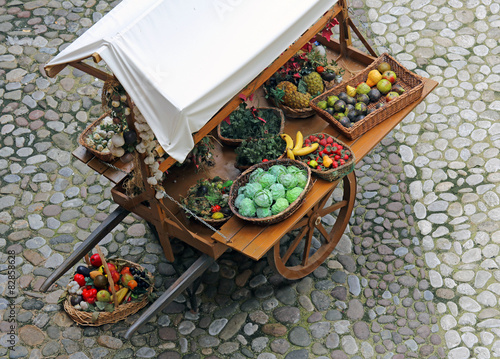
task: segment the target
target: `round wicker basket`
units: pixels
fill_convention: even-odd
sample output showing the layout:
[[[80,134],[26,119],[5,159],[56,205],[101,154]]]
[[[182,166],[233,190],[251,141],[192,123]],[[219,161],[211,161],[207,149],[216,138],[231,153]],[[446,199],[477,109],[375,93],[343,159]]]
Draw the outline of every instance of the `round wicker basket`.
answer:
[[[320,170],[311,168],[311,172],[318,177],[330,182],[333,182],[340,179],[353,171],[355,167],[356,161],[353,152],[350,147],[343,142],[336,138],[325,133],[321,134],[334,138],[334,141],[341,145],[344,148],[351,152],[351,156],[345,164],[340,166],[336,168],[332,168],[327,170]],[[296,159],[302,162],[307,162],[306,158],[302,159],[300,156]],[[320,133],[315,133],[313,135],[317,135]]]
[[[281,159],[277,160],[269,161],[257,164],[251,167],[241,174],[233,183],[229,197],[229,205],[235,216],[250,223],[260,225],[266,225],[281,222],[290,216],[299,208],[313,184],[311,178],[311,171],[309,167],[303,163],[295,160],[287,159]],[[239,188],[247,184],[251,173],[258,168],[267,170],[274,165],[282,165],[286,167],[293,166],[306,170],[308,179],[305,188],[297,199],[289,205],[287,209],[280,213],[269,217],[261,218],[251,218],[240,215],[234,203],[238,194]]]
[[[100,326],[106,324],[116,323],[137,312],[148,304],[149,300],[149,296],[153,290],[153,285],[150,285],[147,292],[140,301],[121,304],[112,312],[88,312],[75,309],[71,304],[69,295],[64,302],[63,308],[67,313],[77,324],[85,326]],[[119,259],[120,262],[125,264],[130,267],[133,267],[142,271],[145,269],[138,264],[123,259]],[[153,284],[153,276],[148,272],[149,283]],[[113,263],[113,260],[108,261]]]
[[[217,219],[207,218],[203,218],[204,221],[211,225],[215,227],[219,227],[226,222],[232,217],[228,216],[221,219],[215,220]],[[191,220],[197,220],[192,217],[188,218],[186,211],[182,211],[183,214],[186,220],[186,221]],[[187,197],[181,199],[181,201],[183,205],[187,207],[188,205],[188,201]],[[190,190],[196,188],[198,184],[196,184],[187,189],[189,194]],[[222,179],[222,183],[226,182],[228,180]]]
[[[78,143],[92,153],[96,157],[105,162],[111,162],[117,158],[110,153],[108,151],[107,153],[103,153],[88,145],[85,140],[92,132],[94,127],[98,126],[102,120],[108,116],[111,112],[106,112],[100,117],[86,128],[78,137]]]

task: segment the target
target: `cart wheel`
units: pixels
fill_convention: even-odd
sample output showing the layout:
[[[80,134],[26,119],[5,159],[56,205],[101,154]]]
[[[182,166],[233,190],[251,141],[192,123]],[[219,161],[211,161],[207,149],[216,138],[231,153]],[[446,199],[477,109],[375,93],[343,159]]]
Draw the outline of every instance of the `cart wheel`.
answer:
[[[354,171],[343,178],[343,200],[326,206],[335,188],[328,192],[295,226],[289,235],[289,240],[283,244],[283,239],[268,252],[268,260],[270,265],[285,278],[293,280],[302,278],[314,271],[331,253],[341,238],[348,223],[354,206],[356,191],[356,180]],[[324,227],[321,218],[331,213],[336,218],[330,230]],[[290,234],[299,232],[294,238]]]

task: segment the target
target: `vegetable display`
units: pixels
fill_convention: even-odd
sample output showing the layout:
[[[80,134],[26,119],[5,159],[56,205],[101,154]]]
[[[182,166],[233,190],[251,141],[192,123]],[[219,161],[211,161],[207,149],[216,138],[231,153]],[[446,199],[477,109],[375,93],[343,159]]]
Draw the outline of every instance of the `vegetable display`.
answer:
[[[102,265],[102,261],[99,254],[93,254],[90,259],[91,267],[79,265],[73,277],[73,280],[69,282],[64,293],[60,299],[60,303],[68,299],[73,307],[77,310],[89,312],[112,312],[116,310],[112,294],[110,282]],[[152,285],[151,279],[146,270],[143,270],[129,266],[128,262],[117,259],[107,263],[109,269],[114,283],[114,287],[119,304],[140,301],[147,295],[149,289]]]
[[[196,215],[204,219],[209,219],[217,220],[226,219],[230,217],[232,213],[228,206],[229,191],[233,181],[229,180],[226,181],[217,176],[212,179],[204,179],[200,180],[193,186],[189,189],[186,197],[181,199],[181,202],[192,212]],[[188,217],[192,215],[187,213]]]
[[[263,138],[279,134],[281,125],[281,118],[271,109],[257,109],[253,107],[249,108],[245,102],[242,102],[236,110],[232,112],[228,118],[220,124],[220,132],[222,136],[231,139]]]
[[[284,154],[286,147],[286,143],[278,134],[273,136],[261,139],[250,139],[243,141],[239,147],[235,151],[237,155],[237,166],[250,166],[261,162],[264,160],[272,160],[278,158]]]
[[[234,205],[237,209],[239,214],[245,217],[264,218],[279,214],[284,211],[301,195],[304,190],[308,180],[307,172],[295,166],[286,166],[278,164],[270,167],[267,171],[261,168],[255,169],[249,177],[248,183],[238,189],[238,195],[234,201]]]

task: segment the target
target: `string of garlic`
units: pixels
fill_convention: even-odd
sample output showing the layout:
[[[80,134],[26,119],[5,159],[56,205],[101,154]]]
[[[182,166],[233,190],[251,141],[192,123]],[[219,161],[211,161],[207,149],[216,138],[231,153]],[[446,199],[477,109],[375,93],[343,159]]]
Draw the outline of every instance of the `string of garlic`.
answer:
[[[139,136],[142,141],[136,145],[136,150],[142,154],[147,154],[143,161],[149,167],[151,176],[147,178],[147,183],[153,187],[156,191],[156,198],[161,200],[165,195],[165,189],[161,184],[163,181],[165,174],[159,170],[159,163],[165,159],[160,156],[155,156],[155,149],[158,148],[159,144],[155,138],[154,134],[144,118],[137,108],[136,106],[134,109],[134,113],[136,121],[135,127]]]

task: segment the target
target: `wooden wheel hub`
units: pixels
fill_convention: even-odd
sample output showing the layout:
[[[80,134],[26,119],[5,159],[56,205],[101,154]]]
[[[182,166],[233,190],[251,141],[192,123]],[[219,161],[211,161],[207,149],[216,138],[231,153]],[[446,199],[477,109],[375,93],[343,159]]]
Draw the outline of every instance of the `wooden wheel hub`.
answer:
[[[318,226],[321,222],[322,217],[321,216],[317,216],[314,222],[315,226]]]

